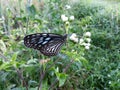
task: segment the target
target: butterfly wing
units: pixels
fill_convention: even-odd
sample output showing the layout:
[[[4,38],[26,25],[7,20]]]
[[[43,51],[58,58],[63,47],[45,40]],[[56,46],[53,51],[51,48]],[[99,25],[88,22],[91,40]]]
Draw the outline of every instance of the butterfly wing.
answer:
[[[42,44],[44,44],[45,42],[44,43],[45,39],[44,41],[45,37],[47,37],[47,34],[43,35],[45,34],[38,33],[36,34],[27,35],[24,39],[24,42],[25,46],[29,47],[30,48],[38,49],[41,48]],[[48,42],[46,39],[46,43]]]
[[[52,56],[57,55],[60,50],[61,47],[64,43],[66,41],[60,38],[55,38],[53,39],[46,44],[42,47],[41,46],[40,52],[47,56]]]
[[[28,48],[33,48],[38,50],[43,54],[47,56],[52,56],[57,55],[57,54],[59,51],[64,42],[66,41],[67,35],[62,36],[62,35],[50,33],[39,33],[35,34],[28,35],[24,38],[24,42],[25,46],[30,47]]]

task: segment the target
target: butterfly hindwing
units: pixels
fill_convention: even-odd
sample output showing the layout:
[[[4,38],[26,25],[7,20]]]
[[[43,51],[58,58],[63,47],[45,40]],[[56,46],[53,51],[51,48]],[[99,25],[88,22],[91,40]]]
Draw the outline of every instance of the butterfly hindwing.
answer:
[[[30,47],[28,48],[33,48],[38,50],[43,54],[47,56],[52,56],[57,55],[57,54],[59,51],[64,42],[66,41],[67,35],[62,36],[62,35],[50,33],[37,33],[35,34],[28,35],[24,38],[24,42],[25,46]]]
[[[42,47],[41,46],[40,52],[48,56],[52,56],[57,55],[61,47],[64,43],[65,41],[61,39],[53,39],[53,40],[48,42],[47,44]]]

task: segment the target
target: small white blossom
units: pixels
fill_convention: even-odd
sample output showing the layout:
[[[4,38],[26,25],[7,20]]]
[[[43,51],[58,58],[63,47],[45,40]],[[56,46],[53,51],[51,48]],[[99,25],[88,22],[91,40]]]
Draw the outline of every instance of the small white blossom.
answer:
[[[37,28],[38,26],[38,24],[34,24],[34,27]]]
[[[86,40],[89,44],[91,41],[91,39],[90,38],[86,38]]]
[[[67,21],[64,23],[67,25],[71,24]]]
[[[91,36],[91,32],[86,32],[84,35],[84,36],[89,37]]]
[[[72,53],[73,52],[76,50],[72,49]]]
[[[86,43],[85,47],[86,46],[89,46],[89,48],[91,44],[90,43]]]
[[[67,18],[64,14],[62,15],[61,16],[62,21],[65,21],[63,22],[68,21],[68,16]]]
[[[106,76],[111,77],[111,75],[109,74]]]
[[[111,84],[111,81],[107,82],[110,84]]]
[[[5,17],[3,15],[2,18],[3,22],[5,19]]]
[[[81,38],[79,42],[81,44],[85,41]]]
[[[78,42],[78,39],[76,34],[74,32],[70,37],[71,40],[75,42]]]
[[[88,49],[86,50],[90,49],[90,45],[92,44],[89,43],[83,43],[80,45],[82,45],[86,48],[84,49]]]
[[[85,50],[86,48],[87,50],[91,48],[89,46],[85,46]]]
[[[76,39],[77,36],[74,32],[71,36],[71,37],[75,37]]]
[[[72,7],[70,5],[66,5],[65,7],[66,9],[70,9]]]
[[[89,46],[90,48],[90,45],[92,44],[83,42],[81,45],[85,46]]]
[[[70,16],[70,20],[74,20],[74,16]]]

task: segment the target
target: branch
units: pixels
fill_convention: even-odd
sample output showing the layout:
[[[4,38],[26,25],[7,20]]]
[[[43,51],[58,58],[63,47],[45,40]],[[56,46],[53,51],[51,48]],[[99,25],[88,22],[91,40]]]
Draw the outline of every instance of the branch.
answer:
[[[49,69],[45,70],[44,72],[42,71],[40,75],[40,80],[38,88],[38,90],[42,90],[42,80],[43,80],[47,70]],[[49,68],[51,68],[56,62],[60,60],[61,59],[57,59],[53,64],[48,67]],[[42,69],[41,68],[41,70],[42,70]]]
[[[40,74],[40,79],[39,83],[38,90],[42,90],[42,80],[43,80],[46,73],[45,70],[43,73],[43,70]],[[42,70],[42,69],[41,68],[41,70]]]
[[[18,75],[23,82],[23,86],[24,84],[26,88],[26,90],[28,90],[28,86],[25,80],[24,79],[22,72],[18,69],[16,67],[16,70],[18,74]]]
[[[66,72],[70,66],[73,62],[75,60],[71,60],[71,62],[67,65],[63,71],[65,74]],[[58,82],[58,81],[57,77],[55,80],[49,88],[49,90],[55,87],[54,85]]]

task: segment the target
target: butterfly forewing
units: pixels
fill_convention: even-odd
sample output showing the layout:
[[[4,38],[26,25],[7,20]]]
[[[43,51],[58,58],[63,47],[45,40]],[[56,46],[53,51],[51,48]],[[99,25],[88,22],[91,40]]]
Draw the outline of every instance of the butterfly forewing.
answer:
[[[63,35],[48,33],[39,33],[35,34],[28,35],[24,38],[24,42],[25,46],[30,47],[28,48],[33,48],[38,50],[43,54],[47,56],[52,56],[57,55],[61,47],[64,43],[66,41],[67,35],[61,36]]]
[[[31,48],[38,49],[44,44],[48,42],[51,38],[48,39],[47,36],[48,38],[47,34],[44,34],[39,33],[35,34],[27,35],[24,39],[24,43],[27,47]],[[48,40],[45,40],[46,39]]]

